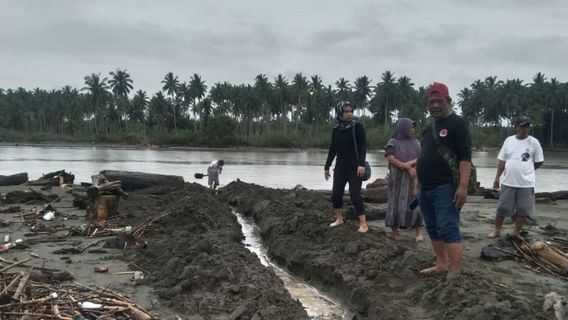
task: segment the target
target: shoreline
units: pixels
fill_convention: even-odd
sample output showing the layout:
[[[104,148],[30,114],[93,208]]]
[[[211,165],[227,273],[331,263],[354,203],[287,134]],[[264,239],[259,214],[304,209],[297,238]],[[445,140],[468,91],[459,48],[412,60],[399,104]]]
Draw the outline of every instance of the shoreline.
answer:
[[[276,152],[299,151],[326,151],[327,149],[312,147],[314,148],[288,148],[266,147],[244,146],[220,147],[195,147],[187,146],[165,145],[137,144],[125,144],[105,143],[71,142],[0,142],[0,147],[33,147],[56,148],[88,148],[92,147],[110,149],[139,150],[161,150],[165,151],[172,150],[210,150],[233,151],[271,151]]]
[[[289,151],[326,151],[328,148],[308,147],[304,148],[276,147],[239,146],[216,147],[198,146],[159,145],[155,144],[138,144],[116,143],[86,142],[54,142],[50,141],[36,142],[10,142],[0,141],[0,147],[22,147],[71,148],[86,148],[91,147],[113,149],[138,150],[189,150],[216,150],[239,151],[272,151],[276,152]],[[499,151],[499,147],[474,147],[471,151],[478,152],[486,152]],[[568,148],[556,148],[552,149],[546,148],[542,148],[546,152],[559,153],[568,152]]]

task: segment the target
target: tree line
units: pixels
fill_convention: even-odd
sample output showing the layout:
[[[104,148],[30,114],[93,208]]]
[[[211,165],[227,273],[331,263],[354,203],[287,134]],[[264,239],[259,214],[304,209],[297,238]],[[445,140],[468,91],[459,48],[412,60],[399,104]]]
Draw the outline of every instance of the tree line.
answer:
[[[383,72],[376,81],[365,75],[351,81],[342,77],[332,84],[325,83],[319,75],[306,76],[299,72],[289,79],[280,74],[271,79],[264,74],[257,75],[252,83],[238,84],[219,82],[209,87],[199,74],[194,74],[186,81],[169,71],[161,81],[161,90],[151,95],[142,90],[134,91],[134,82],[127,70],[117,69],[104,76],[95,73],[85,76],[83,88],[67,86],[57,90],[31,89],[0,89],[0,125],[10,132],[77,137],[81,139],[125,139],[134,136],[134,142],[155,141],[154,137],[169,137],[168,142],[193,145],[218,145],[253,144],[262,140],[273,146],[323,146],[328,139],[329,130],[333,123],[333,110],[338,101],[347,100],[352,102],[359,117],[379,140],[384,140],[391,134],[396,117],[409,116],[421,126],[427,122],[425,86],[417,87],[408,76],[397,77],[390,71]],[[537,73],[529,84],[517,79],[502,81],[494,77],[474,81],[470,86],[459,91],[454,106],[471,123],[477,145],[486,146],[500,143],[505,134],[511,133],[510,124],[519,115],[528,115],[534,120],[535,134],[547,147],[568,146],[567,110],[568,106],[568,83],[563,83],[554,78],[548,80],[543,73]],[[487,141],[486,137],[493,137],[493,141]]]

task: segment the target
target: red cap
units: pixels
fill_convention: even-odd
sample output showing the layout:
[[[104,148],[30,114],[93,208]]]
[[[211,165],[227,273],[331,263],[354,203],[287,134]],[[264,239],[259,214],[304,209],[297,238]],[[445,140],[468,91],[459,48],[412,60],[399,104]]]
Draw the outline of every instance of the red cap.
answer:
[[[430,97],[434,97],[432,96],[439,97],[448,98],[450,97],[448,88],[445,84],[437,82],[435,82],[429,86],[427,92],[427,96]]]

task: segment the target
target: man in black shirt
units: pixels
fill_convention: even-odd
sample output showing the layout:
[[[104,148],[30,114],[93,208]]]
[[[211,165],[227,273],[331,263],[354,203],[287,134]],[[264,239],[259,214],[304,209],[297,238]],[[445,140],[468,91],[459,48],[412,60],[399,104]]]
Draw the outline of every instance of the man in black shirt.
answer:
[[[459,228],[459,218],[460,210],[467,200],[467,191],[471,166],[471,140],[468,123],[451,111],[451,100],[447,86],[441,83],[434,83],[427,89],[428,103],[428,110],[433,120],[422,132],[421,151],[417,161],[417,174],[421,189],[419,199],[420,206],[436,257],[436,266],[421,270],[421,274],[428,274],[448,272],[448,277],[453,277],[459,274],[461,269],[463,246]]]

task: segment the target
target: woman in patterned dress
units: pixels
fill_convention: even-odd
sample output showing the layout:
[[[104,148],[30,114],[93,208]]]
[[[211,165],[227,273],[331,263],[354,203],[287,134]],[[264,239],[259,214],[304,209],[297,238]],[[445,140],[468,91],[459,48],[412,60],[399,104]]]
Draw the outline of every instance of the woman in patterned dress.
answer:
[[[399,229],[409,229],[414,228],[416,233],[416,242],[423,241],[422,229],[424,224],[419,207],[409,208],[409,204],[418,196],[418,186],[415,168],[416,164],[416,160],[420,151],[420,143],[414,138],[415,130],[415,122],[408,118],[400,118],[397,122],[395,132],[385,147],[385,155],[389,164],[388,199],[387,215],[385,221],[386,226],[391,228],[392,232],[386,234],[393,239],[398,240],[401,238]]]

